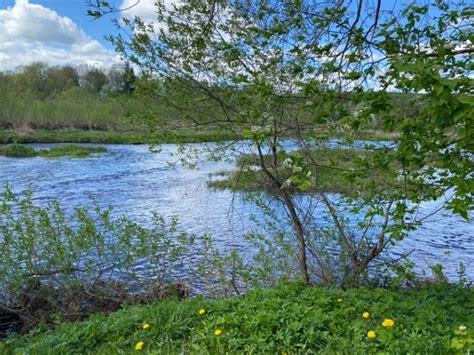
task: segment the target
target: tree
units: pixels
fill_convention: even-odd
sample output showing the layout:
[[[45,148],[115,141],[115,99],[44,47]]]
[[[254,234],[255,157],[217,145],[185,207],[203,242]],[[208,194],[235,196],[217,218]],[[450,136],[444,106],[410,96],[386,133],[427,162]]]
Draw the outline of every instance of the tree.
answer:
[[[472,151],[472,120],[468,117],[472,102],[468,55],[474,51],[468,32],[469,8],[437,1],[428,6],[411,5],[399,11],[388,11],[382,7],[382,2],[352,1],[201,1],[171,4],[156,3],[156,20],[152,23],[139,19],[121,19],[131,36],[118,35],[109,37],[120,53],[150,78],[158,78],[161,85],[147,85],[139,92],[150,100],[160,100],[169,114],[179,111],[184,125],[198,128],[224,129],[244,134],[254,144],[259,168],[270,187],[266,191],[283,206],[292,228],[299,272],[307,283],[313,280],[352,286],[362,283],[369,267],[391,243],[401,239],[424,220],[416,214],[418,204],[428,199],[438,199],[450,190],[455,193],[442,205],[468,218],[467,211],[472,208],[472,161],[468,152]],[[400,135],[399,144],[371,146],[356,151],[350,166],[326,158],[320,149],[315,149],[316,137],[337,132],[353,136],[375,118],[379,118],[384,126]],[[408,94],[422,105],[422,111],[415,117],[394,117],[389,90],[394,88]],[[328,193],[328,189],[320,183],[324,169],[344,170],[344,177],[354,188],[335,202]],[[152,130],[164,132],[173,128],[168,121],[143,113]],[[89,12],[93,17],[118,10],[96,1]],[[331,238],[329,244],[325,239],[324,214],[330,220]],[[313,215],[312,208],[316,202],[325,206],[324,213]],[[294,140],[295,150],[288,149],[287,138]],[[350,222],[357,215],[357,223]]]
[[[59,93],[71,88],[79,85],[79,78],[75,68],[71,66],[65,65],[67,66],[59,66],[51,67],[46,70],[44,81],[44,85],[47,87],[46,91],[51,95]]]
[[[107,86],[103,89],[109,92],[120,93],[125,93],[129,94],[133,92],[135,84],[136,78],[132,67],[127,63],[123,65],[119,64],[113,65],[110,69],[107,74]]]
[[[97,68],[87,68],[81,79],[82,82],[81,85],[82,86],[94,93],[100,93],[104,87],[107,83],[107,77],[103,71]]]

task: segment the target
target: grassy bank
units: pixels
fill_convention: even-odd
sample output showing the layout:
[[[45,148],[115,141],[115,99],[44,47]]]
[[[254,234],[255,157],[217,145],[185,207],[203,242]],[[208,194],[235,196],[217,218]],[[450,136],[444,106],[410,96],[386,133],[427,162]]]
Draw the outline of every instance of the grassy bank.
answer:
[[[0,156],[14,157],[18,158],[25,157],[37,157],[35,156],[51,158],[64,156],[73,157],[87,157],[92,154],[106,152],[106,148],[102,147],[96,147],[72,145],[62,145],[45,149],[36,150],[32,147],[24,144],[12,143],[14,144],[8,144],[4,146],[0,146]]]
[[[95,315],[86,321],[59,325],[53,330],[37,330],[26,336],[12,336],[0,344],[0,354],[19,354],[128,353],[133,353],[136,345],[144,353],[191,353],[195,354],[252,353],[290,354],[303,353],[343,354],[402,353],[444,354],[455,353],[453,347],[458,347],[461,353],[467,353],[467,349],[474,346],[474,289],[445,285],[435,285],[427,288],[394,290],[361,288],[344,291],[337,289],[308,288],[294,283],[269,290],[253,291],[239,297],[212,300],[193,298],[182,301],[171,299],[159,301],[153,304],[127,307],[108,316]]]
[[[16,142],[21,143],[84,143],[107,144],[139,144],[162,143],[192,143],[207,142],[243,139],[243,136],[229,131],[200,131],[189,129],[181,129],[169,134],[157,137],[144,130],[127,130],[123,131],[107,130],[27,130],[23,131],[19,130],[0,130],[0,144],[4,144]],[[390,133],[385,133],[381,131],[362,131],[350,137],[353,139],[370,140],[374,141],[387,140],[396,140],[398,136]],[[324,134],[311,134],[310,136],[318,137],[322,135],[337,138],[347,138],[348,136],[342,133],[326,133]]]
[[[203,131],[187,130],[183,129],[163,136],[153,136],[145,131],[125,131],[63,130],[32,130],[24,132],[4,130],[0,132],[0,143],[6,144],[15,142],[22,143],[83,143],[106,144],[140,144],[163,143],[191,143],[208,142],[241,139],[242,136],[227,132]]]

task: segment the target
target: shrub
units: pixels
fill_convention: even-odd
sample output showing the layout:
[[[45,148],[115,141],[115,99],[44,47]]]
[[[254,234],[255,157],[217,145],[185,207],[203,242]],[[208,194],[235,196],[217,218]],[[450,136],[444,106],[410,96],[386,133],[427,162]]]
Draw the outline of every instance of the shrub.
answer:
[[[0,310],[17,317],[17,329],[24,331],[42,322],[50,324],[60,319],[77,320],[93,312],[115,310],[124,302],[134,303],[149,300],[171,293],[186,294],[184,286],[169,287],[178,268],[182,271],[181,258],[195,238],[178,231],[176,220],[166,221],[155,213],[150,229],[146,229],[124,217],[112,218],[110,208],[102,209],[96,203],[91,213],[85,208],[77,208],[68,216],[57,201],[51,201],[45,206],[38,206],[33,203],[31,192],[27,191],[20,195],[12,193],[8,186],[0,195],[0,248],[2,255],[0,259]]]

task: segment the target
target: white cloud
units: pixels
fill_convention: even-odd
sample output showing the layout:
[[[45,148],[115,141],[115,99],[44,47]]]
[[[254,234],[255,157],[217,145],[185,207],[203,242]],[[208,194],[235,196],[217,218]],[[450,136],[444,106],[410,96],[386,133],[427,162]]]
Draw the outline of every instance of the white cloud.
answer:
[[[86,64],[107,67],[120,61],[118,56],[112,51],[105,48],[97,41],[90,37],[76,24],[70,18],[61,16],[53,10],[37,4],[32,4],[27,0],[16,0],[15,6],[0,10],[0,70],[7,70],[36,61],[46,62],[53,65],[62,64]]]
[[[133,0],[123,0],[119,9],[123,9],[122,14],[125,17],[132,18],[136,16],[140,17],[143,21],[152,21],[156,19],[156,12],[157,10],[155,4],[156,0],[139,0],[141,1]],[[169,2],[165,1],[165,6]],[[160,2],[163,3],[163,0]]]

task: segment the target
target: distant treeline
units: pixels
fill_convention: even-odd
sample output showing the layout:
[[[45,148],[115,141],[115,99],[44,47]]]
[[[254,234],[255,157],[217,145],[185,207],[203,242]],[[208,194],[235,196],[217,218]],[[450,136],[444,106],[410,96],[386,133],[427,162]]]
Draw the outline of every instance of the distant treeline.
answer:
[[[141,77],[135,74],[133,68],[126,64],[116,65],[107,70],[89,66],[49,66],[43,63],[34,63],[6,72],[0,72],[0,129],[26,133],[33,130],[70,130],[119,131],[144,130],[144,126],[139,118],[131,121],[130,117],[139,112],[147,114],[147,122],[160,127],[165,120],[168,126],[173,125],[178,129],[184,129],[181,108],[190,113],[197,127],[203,127],[208,130],[226,129],[226,119],[245,121],[239,115],[247,110],[248,102],[243,97],[253,97],[245,92],[251,89],[245,88],[230,88],[194,82],[184,79],[163,80]],[[352,103],[350,99],[344,104],[344,110],[335,110],[323,100],[313,108],[309,107],[305,112],[300,112],[301,100],[305,101],[311,98],[303,94],[295,94],[293,107],[289,104],[285,112],[285,123],[291,127],[297,113],[301,126],[309,130],[314,129],[321,117],[335,121],[341,118],[341,111],[347,114],[364,109],[360,105]],[[419,106],[411,102],[414,95],[396,93],[390,94],[394,116],[416,116]],[[225,106],[203,94],[200,85],[217,96],[225,96],[230,105]],[[375,116],[365,129],[380,129],[381,125],[379,118]],[[143,86],[151,94],[143,95]],[[249,113],[249,122],[253,122],[253,114]]]
[[[89,66],[49,66],[43,63],[33,63],[26,66],[20,67],[13,71],[0,72],[0,129],[95,129],[106,130],[119,128],[126,124],[126,111],[119,102],[121,97],[131,94],[134,90],[137,78],[132,68],[127,65],[115,65],[107,70]]]

